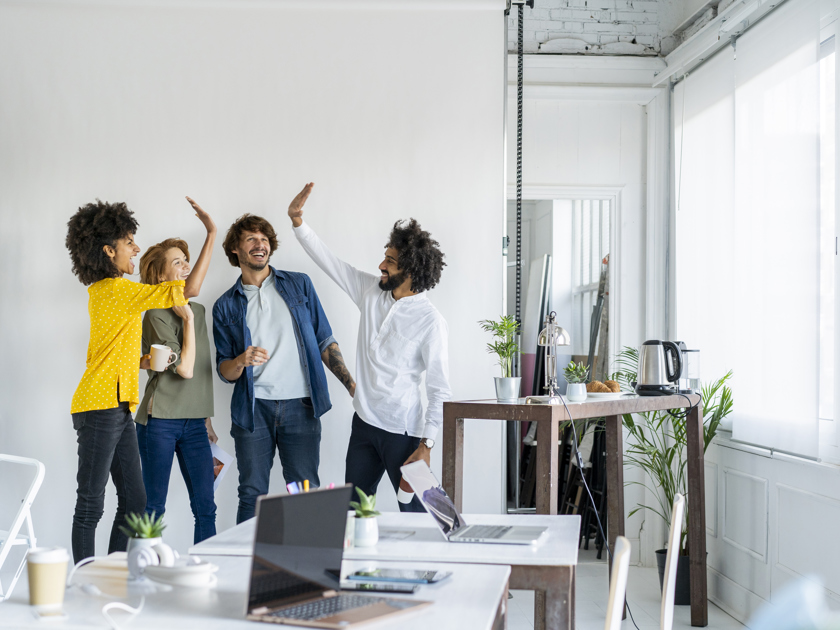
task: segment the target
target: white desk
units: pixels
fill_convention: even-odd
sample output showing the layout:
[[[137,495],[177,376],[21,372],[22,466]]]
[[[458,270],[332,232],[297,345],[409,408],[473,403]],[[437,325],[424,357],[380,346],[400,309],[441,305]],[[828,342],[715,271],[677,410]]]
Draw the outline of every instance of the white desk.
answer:
[[[404,630],[462,630],[466,628],[481,630],[497,630],[505,627],[510,568],[501,566],[495,567],[461,564],[447,564],[439,567],[453,572],[452,576],[439,584],[421,586],[416,594],[393,596],[432,601],[433,605],[413,613],[364,625],[365,630],[382,630],[389,627]],[[250,559],[242,557],[215,557],[210,560],[220,566],[218,583],[211,588],[160,587],[167,590],[147,594],[143,611],[128,623],[128,614],[118,611],[110,612],[120,625],[131,630],[177,628],[181,630],[216,630],[269,628],[244,620]],[[46,622],[35,619],[28,604],[28,584],[24,573],[10,600],[0,603],[0,628],[109,628],[108,623],[101,613],[102,606],[111,601],[121,601],[133,607],[140,603],[142,597],[122,580],[99,580],[85,576],[83,567],[74,578],[74,582],[95,582],[106,595],[102,596],[89,595],[74,587],[67,591],[64,608],[68,616],[67,620]],[[348,571],[360,570],[372,564],[368,561],[345,561],[342,569]],[[422,568],[422,563],[408,564],[401,562],[399,567]],[[394,563],[376,562],[376,566],[395,566]]]
[[[511,567],[510,588],[536,591],[535,604],[535,628],[574,629],[574,592],[580,525],[580,516],[518,515],[464,515],[465,523],[540,526],[548,526],[548,534],[541,544],[534,546],[461,543],[450,543],[445,540],[429,514],[423,513],[386,513],[379,517],[381,541],[374,547],[346,549],[344,555],[346,559],[379,561],[472,563],[490,565],[506,565]],[[254,525],[252,519],[195,545],[189,552],[200,555],[231,556],[250,556],[253,547]],[[390,538],[391,532],[413,531],[408,538],[397,540]]]

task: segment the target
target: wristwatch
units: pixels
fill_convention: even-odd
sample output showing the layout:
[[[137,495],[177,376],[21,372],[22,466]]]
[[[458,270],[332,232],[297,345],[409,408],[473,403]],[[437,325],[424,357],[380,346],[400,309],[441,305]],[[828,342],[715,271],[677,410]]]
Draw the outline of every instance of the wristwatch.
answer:
[[[435,444],[435,440],[434,440],[430,438],[424,438],[419,441],[427,447],[427,448],[431,449],[433,448]]]

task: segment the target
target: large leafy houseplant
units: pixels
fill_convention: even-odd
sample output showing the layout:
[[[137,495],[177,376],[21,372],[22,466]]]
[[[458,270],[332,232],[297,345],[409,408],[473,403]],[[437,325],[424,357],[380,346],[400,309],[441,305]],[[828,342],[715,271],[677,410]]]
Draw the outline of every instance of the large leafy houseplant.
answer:
[[[519,324],[513,316],[504,315],[498,321],[484,320],[478,322],[485,332],[489,332],[493,335],[494,341],[487,344],[487,351],[498,356],[503,378],[513,377],[514,359],[519,350],[516,340],[516,336],[519,332]]]
[[[627,485],[636,484],[647,488],[657,500],[655,505],[638,504],[631,512],[630,516],[643,509],[659,515],[670,527],[671,509],[676,494],[681,493],[689,501],[687,478],[687,443],[685,421],[663,410],[638,414],[624,414],[623,423],[630,433],[625,458],[628,463],[643,469],[652,486],[645,482],[628,482]],[[732,391],[727,383],[733,375],[731,369],[726,375],[701,387],[701,400],[704,423],[704,453],[714,438],[722,420],[731,413],[733,405]],[[623,390],[632,391],[632,384],[636,381],[639,359],[638,349],[626,347],[616,357],[615,363],[619,370],[611,377],[620,383]],[[688,555],[689,551],[686,545],[688,525],[688,510],[686,509],[680,537],[680,555]]]

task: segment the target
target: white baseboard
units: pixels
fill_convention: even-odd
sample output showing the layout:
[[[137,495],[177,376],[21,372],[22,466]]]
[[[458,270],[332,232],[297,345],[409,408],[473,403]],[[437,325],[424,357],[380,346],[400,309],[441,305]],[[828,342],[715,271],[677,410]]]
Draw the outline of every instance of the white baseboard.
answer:
[[[728,578],[713,568],[708,567],[708,599],[738,621],[745,624],[759,606],[765,603],[764,599]]]

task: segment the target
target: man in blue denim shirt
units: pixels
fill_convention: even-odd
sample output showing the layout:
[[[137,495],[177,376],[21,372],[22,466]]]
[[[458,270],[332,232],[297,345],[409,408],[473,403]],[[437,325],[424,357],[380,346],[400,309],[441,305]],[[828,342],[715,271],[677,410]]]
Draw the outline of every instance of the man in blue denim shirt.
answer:
[[[323,361],[353,396],[355,386],[310,279],[306,274],[277,270],[268,265],[269,258],[277,248],[276,234],[269,221],[246,213],[229,228],[223,247],[232,265],[241,269],[241,278],[214,304],[213,317],[217,370],[223,382],[235,383],[231,403],[231,434],[234,439],[239,476],[237,524],[254,516],[257,496],[268,493],[270,471],[273,466],[275,447],[279,454],[286,483],[309,481],[311,487],[320,486],[318,472],[321,429],[320,417],[331,408]]]

